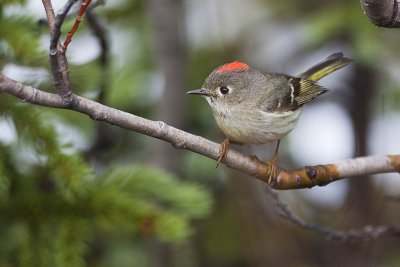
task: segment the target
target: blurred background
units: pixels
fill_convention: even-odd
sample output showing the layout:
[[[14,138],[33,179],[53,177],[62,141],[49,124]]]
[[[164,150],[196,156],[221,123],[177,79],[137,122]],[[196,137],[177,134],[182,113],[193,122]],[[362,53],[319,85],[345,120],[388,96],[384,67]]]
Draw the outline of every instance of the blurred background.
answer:
[[[0,266],[208,266],[212,267],[283,266],[400,266],[400,242],[397,237],[344,243],[327,239],[314,232],[302,229],[283,219],[265,189],[265,184],[222,166],[215,168],[217,162],[188,151],[174,149],[170,144],[91,119],[75,112],[30,105],[8,95],[0,95]],[[398,52],[400,37],[395,30],[374,27],[363,14],[359,1],[300,0],[290,1],[266,0],[163,0],[114,0],[89,10],[67,51],[73,92],[113,107],[153,120],[157,120],[220,143],[224,138],[216,125],[206,101],[198,97],[187,96],[184,92],[198,88],[213,69],[229,61],[240,60],[263,71],[297,74],[333,53],[341,51],[355,62],[319,82],[331,90],[306,107],[296,129],[280,142],[279,164],[289,169],[307,165],[330,163],[343,159],[370,154],[398,154],[400,150],[400,56]],[[400,217],[400,203],[393,198],[399,195],[400,185],[398,173],[342,180],[324,187],[277,192],[302,219],[334,229],[347,230],[369,225],[398,224]],[[33,0],[0,1],[0,69],[5,75],[46,91],[54,92],[48,61],[49,33],[42,2]],[[275,144],[261,146],[234,147],[265,160],[270,159]],[[63,40],[76,18],[76,12],[66,19],[63,28]],[[65,1],[52,1],[56,12]]]

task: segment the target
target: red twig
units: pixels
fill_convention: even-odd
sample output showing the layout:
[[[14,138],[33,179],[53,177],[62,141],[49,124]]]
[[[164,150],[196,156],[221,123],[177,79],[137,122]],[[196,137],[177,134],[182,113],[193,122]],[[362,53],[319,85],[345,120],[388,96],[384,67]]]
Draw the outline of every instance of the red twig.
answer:
[[[91,2],[91,0],[85,0],[87,1],[83,2],[79,11],[78,16],[73,26],[69,32],[68,33],[63,45],[62,46],[62,52],[65,53],[69,44],[71,41],[73,36],[77,30],[80,24],[83,19],[83,16],[87,8]]]

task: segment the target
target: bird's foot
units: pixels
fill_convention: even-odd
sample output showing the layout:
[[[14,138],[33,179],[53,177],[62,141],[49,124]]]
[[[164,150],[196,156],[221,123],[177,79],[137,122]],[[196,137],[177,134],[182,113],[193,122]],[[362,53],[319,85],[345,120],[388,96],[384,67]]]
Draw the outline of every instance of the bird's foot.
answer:
[[[226,157],[228,149],[230,142],[228,138],[226,138],[221,145],[220,152],[218,156],[217,163],[216,169],[218,167],[220,162]]]
[[[278,174],[279,168],[276,162],[277,160],[277,155],[274,155],[272,159],[271,160],[267,162],[268,166],[268,177],[269,175],[268,181],[268,185],[271,185],[273,181],[273,180],[276,176]]]

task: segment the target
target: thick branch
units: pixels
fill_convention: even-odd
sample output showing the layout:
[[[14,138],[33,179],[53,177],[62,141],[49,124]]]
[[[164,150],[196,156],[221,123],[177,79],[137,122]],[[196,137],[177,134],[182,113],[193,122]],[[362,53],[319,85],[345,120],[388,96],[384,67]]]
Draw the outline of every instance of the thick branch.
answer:
[[[276,189],[310,188],[316,186],[323,186],[335,181],[350,177],[391,172],[400,172],[400,155],[373,155],[375,156],[360,157],[341,161],[331,164],[312,166],[307,166],[295,170],[287,171],[284,170],[279,172],[276,178],[272,182],[271,186]]]
[[[44,5],[48,19],[48,23],[51,31],[51,36],[49,52],[51,71],[52,69],[54,80],[54,85],[56,88],[58,93],[61,97],[64,102],[64,105],[72,105],[75,100],[75,96],[72,91],[70,87],[69,73],[67,59],[63,51],[59,41],[61,34],[61,28],[67,14],[73,5],[77,0],[69,0],[65,5],[59,12],[55,18],[54,16],[54,12],[51,5],[51,2],[43,0]]]
[[[79,96],[75,96],[74,105],[66,105],[62,98],[58,95],[45,92],[18,82],[0,74],[0,92],[8,93],[22,99],[23,101],[55,108],[65,108],[77,111],[86,115],[95,120],[105,121],[111,124],[137,132],[169,142],[176,148],[181,148],[190,150],[216,160],[219,155],[220,145],[201,137],[193,135],[168,125],[161,121],[153,121],[109,107],[88,99]],[[338,180],[354,176],[390,172],[400,172],[400,155],[386,156],[374,156],[351,159],[332,164],[305,167],[290,171],[279,168],[276,175],[272,180],[271,187],[278,189],[284,189],[309,188],[317,185],[322,186]],[[269,180],[271,166],[262,162],[255,157],[250,157],[243,154],[232,149],[229,149],[227,155],[221,162],[232,168],[243,172],[251,176],[266,182]]]
[[[396,0],[361,0],[361,4],[364,11],[365,15],[367,15],[371,22],[380,27],[395,28],[400,28],[400,12],[399,8],[400,6],[400,2]]]

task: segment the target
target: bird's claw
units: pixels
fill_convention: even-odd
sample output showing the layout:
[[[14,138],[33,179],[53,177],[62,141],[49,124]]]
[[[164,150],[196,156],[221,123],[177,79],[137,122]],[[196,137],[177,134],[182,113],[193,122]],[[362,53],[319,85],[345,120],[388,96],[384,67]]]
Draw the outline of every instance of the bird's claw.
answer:
[[[267,163],[268,165],[268,177],[269,175],[268,181],[268,185],[271,185],[273,181],[273,180],[276,176],[277,175],[279,170],[277,164],[276,165],[277,157],[275,154],[272,159]]]
[[[218,156],[216,169],[218,167],[220,162],[226,157],[228,151],[229,143],[230,145],[229,139],[225,139],[221,145],[220,152]]]

